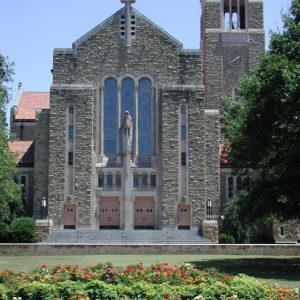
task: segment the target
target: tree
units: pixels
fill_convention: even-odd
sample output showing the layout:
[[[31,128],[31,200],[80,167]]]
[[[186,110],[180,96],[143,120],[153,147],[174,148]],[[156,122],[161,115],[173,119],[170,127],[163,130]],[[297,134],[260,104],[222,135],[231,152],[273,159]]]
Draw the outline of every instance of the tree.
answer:
[[[238,222],[245,225],[274,216],[285,219],[300,217],[300,0],[293,0],[288,14],[283,15],[284,27],[283,32],[275,32],[271,34],[270,50],[262,57],[258,66],[252,75],[241,82],[240,89],[240,97],[239,101],[232,99],[223,99],[223,119],[225,131],[225,136],[228,141],[229,157],[229,164],[244,178],[242,189],[228,207],[227,217],[231,223]],[[229,215],[234,210],[234,216]]]
[[[14,217],[15,214],[19,214],[22,210],[21,194],[21,190],[19,185],[14,182],[14,176],[16,173],[16,168],[14,160],[15,158],[13,154],[9,151],[8,142],[6,131],[6,127],[5,108],[9,100],[9,93],[6,84],[12,80],[13,70],[13,66],[8,59],[4,57],[0,54],[0,221],[11,221]]]

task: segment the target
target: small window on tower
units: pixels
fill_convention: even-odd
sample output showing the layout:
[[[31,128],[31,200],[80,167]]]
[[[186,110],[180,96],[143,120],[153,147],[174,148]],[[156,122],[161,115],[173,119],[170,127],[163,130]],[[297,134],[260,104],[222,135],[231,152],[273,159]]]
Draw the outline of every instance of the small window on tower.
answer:
[[[234,179],[231,175],[229,178],[228,176],[228,199],[231,199],[233,197],[234,189]]]
[[[121,37],[124,37],[125,35],[125,29],[126,31],[125,26],[126,25],[125,16],[123,15],[121,15],[120,20],[120,33]]]
[[[245,29],[246,27],[246,20],[245,22],[246,14],[246,6],[245,4],[247,0],[224,0],[223,16],[224,20],[224,29],[227,30],[234,30]]]
[[[186,134],[187,130],[186,126],[181,126],[181,140],[184,140],[185,142],[186,138]]]
[[[74,127],[73,126],[69,126],[68,131],[68,135],[69,141],[73,141],[74,137]]]
[[[280,225],[280,237],[285,237],[285,226],[284,225]]]
[[[73,152],[68,152],[68,165],[71,166],[73,165]]]
[[[181,164],[182,166],[186,166],[186,152],[181,152]]]

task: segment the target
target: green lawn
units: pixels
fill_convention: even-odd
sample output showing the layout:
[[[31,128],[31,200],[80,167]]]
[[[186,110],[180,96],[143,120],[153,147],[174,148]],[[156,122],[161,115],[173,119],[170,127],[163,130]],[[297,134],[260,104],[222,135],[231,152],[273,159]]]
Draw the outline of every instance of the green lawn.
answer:
[[[100,255],[98,256],[12,256],[4,256],[0,257],[0,270],[7,269],[17,272],[28,271],[45,264],[49,266],[60,264],[65,264],[78,265],[81,267],[91,264],[95,264],[101,262],[111,262],[116,267],[123,267],[127,265],[142,262],[147,266],[155,263],[166,262],[171,264],[190,263],[198,268],[215,267],[224,272],[231,274],[236,274],[243,273],[271,283],[276,283],[284,287],[291,287],[293,288],[300,287],[300,257],[288,257],[284,256],[276,257],[257,256],[209,255]]]

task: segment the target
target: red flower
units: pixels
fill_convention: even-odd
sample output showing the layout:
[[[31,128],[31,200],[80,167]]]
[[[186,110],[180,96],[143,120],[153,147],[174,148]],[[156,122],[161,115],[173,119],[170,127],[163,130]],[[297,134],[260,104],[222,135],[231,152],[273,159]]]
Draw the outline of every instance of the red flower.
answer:
[[[47,268],[47,264],[43,264],[42,267],[43,268]]]

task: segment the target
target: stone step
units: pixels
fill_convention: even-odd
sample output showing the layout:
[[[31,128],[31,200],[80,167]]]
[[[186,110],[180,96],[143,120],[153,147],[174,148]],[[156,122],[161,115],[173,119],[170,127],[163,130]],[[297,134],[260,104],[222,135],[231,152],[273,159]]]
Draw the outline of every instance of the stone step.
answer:
[[[73,230],[67,229],[69,230],[53,230],[49,238],[43,243],[58,243],[99,244],[206,244],[211,242],[198,234],[197,230]]]

